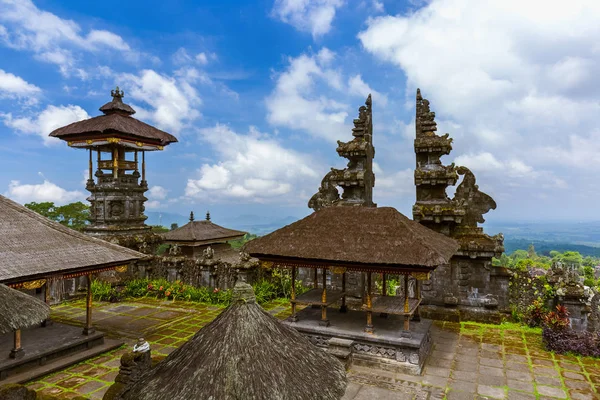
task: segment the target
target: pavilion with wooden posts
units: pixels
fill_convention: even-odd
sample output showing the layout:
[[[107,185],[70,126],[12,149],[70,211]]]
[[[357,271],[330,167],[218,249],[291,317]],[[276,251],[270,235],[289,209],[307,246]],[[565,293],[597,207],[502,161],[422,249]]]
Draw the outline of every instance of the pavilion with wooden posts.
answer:
[[[406,345],[412,349],[407,352],[414,354],[413,359],[402,361],[417,366],[401,370],[420,371],[426,354],[420,347],[428,344],[430,321],[416,322],[411,325],[410,320],[418,311],[420,300],[419,291],[420,281],[428,279],[429,275],[437,266],[446,264],[458,248],[457,242],[420,224],[409,219],[391,207],[362,207],[341,206],[324,208],[298,221],[265,236],[252,240],[245,245],[245,251],[260,260],[264,268],[282,267],[290,268],[292,279],[291,300],[292,316],[288,319],[291,325],[314,339],[317,344],[329,345],[323,338],[340,338],[352,341],[349,351],[366,349],[373,354],[380,352],[387,358],[401,354],[396,361],[401,361],[406,352]],[[345,301],[344,275],[351,271],[357,271],[366,275],[367,286],[361,311],[348,311]],[[301,268],[314,269],[314,287],[307,292],[297,296],[295,290],[297,271]],[[405,289],[402,297],[389,296],[385,287],[388,275],[402,276]],[[327,290],[327,274],[342,274],[342,290]],[[380,295],[373,295],[373,275],[381,275],[383,289]],[[411,276],[416,278],[416,298],[409,298],[408,281]],[[320,316],[310,306],[298,312],[297,305],[315,305],[320,307]],[[340,313],[331,313],[329,306],[340,303]],[[373,313],[389,315],[374,322]],[[322,271],[322,287],[318,286],[318,270]]]
[[[92,322],[92,293],[91,289],[92,275],[104,271],[126,269],[129,264],[146,257],[144,254],[80,233],[40,215],[35,212],[0,195],[0,283],[18,290],[43,293],[44,302],[49,303],[49,282],[58,280],[82,276],[87,276],[86,314],[83,335],[96,342],[103,343],[103,333],[94,332]],[[47,360],[52,355],[56,355],[45,336],[45,331],[60,331],[55,325],[47,328],[43,328],[29,335],[31,339],[43,342],[37,344],[38,350],[30,352],[26,351],[27,345],[21,342],[21,330],[16,328],[10,356],[4,361],[0,356],[0,378],[7,377],[12,366],[26,362],[33,362],[43,357]],[[58,341],[59,347],[69,345]]]

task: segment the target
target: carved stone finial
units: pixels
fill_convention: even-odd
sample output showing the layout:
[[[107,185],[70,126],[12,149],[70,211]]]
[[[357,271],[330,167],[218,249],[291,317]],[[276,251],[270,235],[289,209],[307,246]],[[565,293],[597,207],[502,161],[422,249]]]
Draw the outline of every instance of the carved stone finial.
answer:
[[[247,303],[253,303],[257,301],[255,295],[254,290],[251,285],[244,282],[238,281],[234,287],[232,295],[232,305],[240,301]]]
[[[194,221],[194,214],[192,210],[190,213],[189,221],[192,222]]]
[[[206,220],[209,221],[211,220],[210,213],[211,212],[207,211],[206,216]]]
[[[476,228],[478,223],[486,222],[482,215],[496,208],[496,204],[492,197],[480,191],[473,173],[467,168],[462,166],[457,168],[457,173],[464,176],[463,180],[456,190],[454,200],[464,205],[466,209],[466,213],[464,217],[461,225],[469,227]]]
[[[124,96],[124,92],[122,90],[121,91],[117,85],[115,90],[111,90],[111,96],[112,96],[114,101],[122,102],[121,101],[121,100]]]

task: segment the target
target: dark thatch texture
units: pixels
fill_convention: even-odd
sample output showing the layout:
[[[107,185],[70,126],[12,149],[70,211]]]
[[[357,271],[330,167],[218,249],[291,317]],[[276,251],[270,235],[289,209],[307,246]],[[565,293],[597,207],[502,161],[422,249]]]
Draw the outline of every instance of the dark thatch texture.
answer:
[[[96,137],[106,137],[110,135],[134,139],[149,139],[164,145],[179,141],[174,136],[145,123],[130,116],[119,113],[110,113],[112,114],[98,116],[85,120],[73,123],[57,129],[50,133],[50,137],[55,137],[64,140],[74,140],[78,138],[93,139]]]
[[[132,261],[147,257],[143,254],[99,239],[93,238],[52,221],[0,195],[0,282],[9,283],[23,282],[63,273],[83,272],[104,267],[109,267],[128,264]]]
[[[211,241],[219,242],[225,240],[231,240],[243,237],[247,232],[229,229],[215,224],[208,220],[204,220],[202,221],[192,221],[183,226],[163,234],[164,239],[168,242],[172,241],[177,242],[202,242],[205,244]]]
[[[178,349],[141,377],[123,397],[127,400],[179,400],[202,399],[225,400],[338,400],[344,395],[347,382],[344,368],[338,360],[312,344],[298,332],[286,326],[265,311],[256,303],[252,287],[245,283],[237,283],[234,289],[234,297],[232,305]]]
[[[48,305],[34,297],[0,284],[0,334],[5,334],[18,329],[27,328],[38,324],[49,317],[50,309]]]
[[[327,207],[270,234],[253,240],[246,244],[244,250],[252,256],[261,259],[286,259],[329,262],[334,264],[381,265],[398,266],[420,266],[434,268],[440,265],[447,264],[459,247],[456,241],[427,228],[416,222],[409,219],[393,208],[389,207]]]

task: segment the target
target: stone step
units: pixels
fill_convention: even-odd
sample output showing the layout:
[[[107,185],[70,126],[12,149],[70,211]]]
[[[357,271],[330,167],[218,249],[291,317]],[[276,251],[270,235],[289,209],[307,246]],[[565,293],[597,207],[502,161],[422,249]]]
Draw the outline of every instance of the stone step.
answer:
[[[106,338],[104,338],[104,343],[93,347],[87,350],[66,356],[58,358],[44,365],[37,366],[23,372],[12,375],[7,378],[0,381],[0,384],[22,384],[52,373],[62,370],[70,366],[100,355],[106,352],[119,348],[124,344],[123,341]]]

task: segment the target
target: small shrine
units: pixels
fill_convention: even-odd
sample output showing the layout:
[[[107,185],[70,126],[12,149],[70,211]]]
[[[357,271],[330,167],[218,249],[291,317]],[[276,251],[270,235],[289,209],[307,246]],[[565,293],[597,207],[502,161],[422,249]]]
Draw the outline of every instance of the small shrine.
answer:
[[[176,248],[175,252],[187,257],[196,258],[202,257],[207,249],[211,248],[213,257],[218,258],[222,255],[225,257],[231,257],[232,249],[229,242],[241,239],[248,233],[227,228],[217,225],[211,221],[210,213],[208,211],[204,220],[196,220],[192,211],[188,223],[178,228],[163,234],[164,244],[168,244],[171,249]],[[232,251],[237,255],[239,252]]]
[[[102,115],[67,125],[51,132],[50,136],[66,141],[70,147],[89,151],[89,173],[86,188],[91,194],[88,200],[91,204],[90,217],[90,225],[84,229],[87,234],[98,236],[134,235],[148,233],[151,228],[145,224],[144,203],[147,199],[144,194],[148,189],[148,183],[146,179],[146,152],[163,150],[165,146],[178,141],[174,136],[132,117],[136,110],[122,101],[125,93],[118,88],[111,91],[112,100],[101,107]],[[93,171],[94,151],[96,155],[96,172]]]
[[[50,287],[61,285],[63,280],[84,276],[87,288],[86,308],[83,332],[80,328],[62,324],[46,319],[36,327],[24,330],[19,328],[19,324],[11,325],[13,332],[0,334],[0,352],[8,357],[0,358],[0,382],[15,375],[25,367],[29,368],[45,363],[50,360],[60,363],[60,358],[82,349],[89,349],[89,357],[123,343],[104,338],[104,333],[95,331],[92,319],[92,297],[91,284],[94,275],[105,271],[126,270],[128,265],[144,258],[144,254],[72,230],[0,195],[0,283],[23,292],[19,294],[40,297],[44,303],[49,304]],[[28,305],[23,300],[21,309],[13,309],[11,313],[21,312],[26,318]],[[99,352],[94,352],[93,347],[101,348]],[[2,317],[9,317],[8,313],[2,312]]]
[[[423,283],[423,303],[428,306],[422,308],[424,315],[437,319],[448,319],[457,321],[464,319],[499,322],[500,318],[499,311],[508,311],[508,273],[502,267],[492,267],[492,257],[500,257],[504,249],[502,235],[488,236],[478,224],[485,222],[483,215],[496,207],[495,201],[488,195],[480,191],[474,175],[467,167],[451,165],[444,165],[441,160],[442,156],[449,155],[452,149],[452,140],[447,133],[441,136],[436,134],[437,128],[435,113],[431,111],[429,101],[423,97],[417,88],[414,150],[416,155],[416,166],[414,174],[414,180],[416,188],[416,202],[413,207],[413,219],[427,227],[457,240],[460,246],[448,266],[438,268],[431,278]],[[453,198],[449,198],[446,192],[447,186],[455,186],[460,176],[464,177],[457,188]]]
[[[315,344],[324,347],[348,363],[359,365],[374,365],[400,372],[420,374],[431,347],[430,329],[431,321],[420,319],[421,281],[428,280],[432,271],[438,266],[447,264],[458,248],[456,241],[409,219],[391,207],[377,207],[371,199],[375,179],[372,169],[373,157],[371,99],[369,95],[365,105],[359,109],[359,117],[354,120],[353,140],[346,143],[338,142],[338,154],[349,159],[348,167],[343,170],[332,169],[324,178],[318,193],[311,198],[309,205],[315,212],[305,218],[246,244],[244,250],[260,260],[263,268],[283,267],[291,269],[291,317],[285,322],[305,335]],[[360,286],[364,287],[360,310],[351,310],[347,303],[347,277],[361,276]],[[296,296],[295,283],[299,272],[303,271],[313,275],[313,289]],[[390,277],[399,278],[403,289],[400,296],[390,293],[387,284]],[[381,287],[374,290],[374,278],[380,279]],[[343,192],[340,199],[336,186],[340,186]],[[339,280],[341,284],[339,288],[332,283]]]

